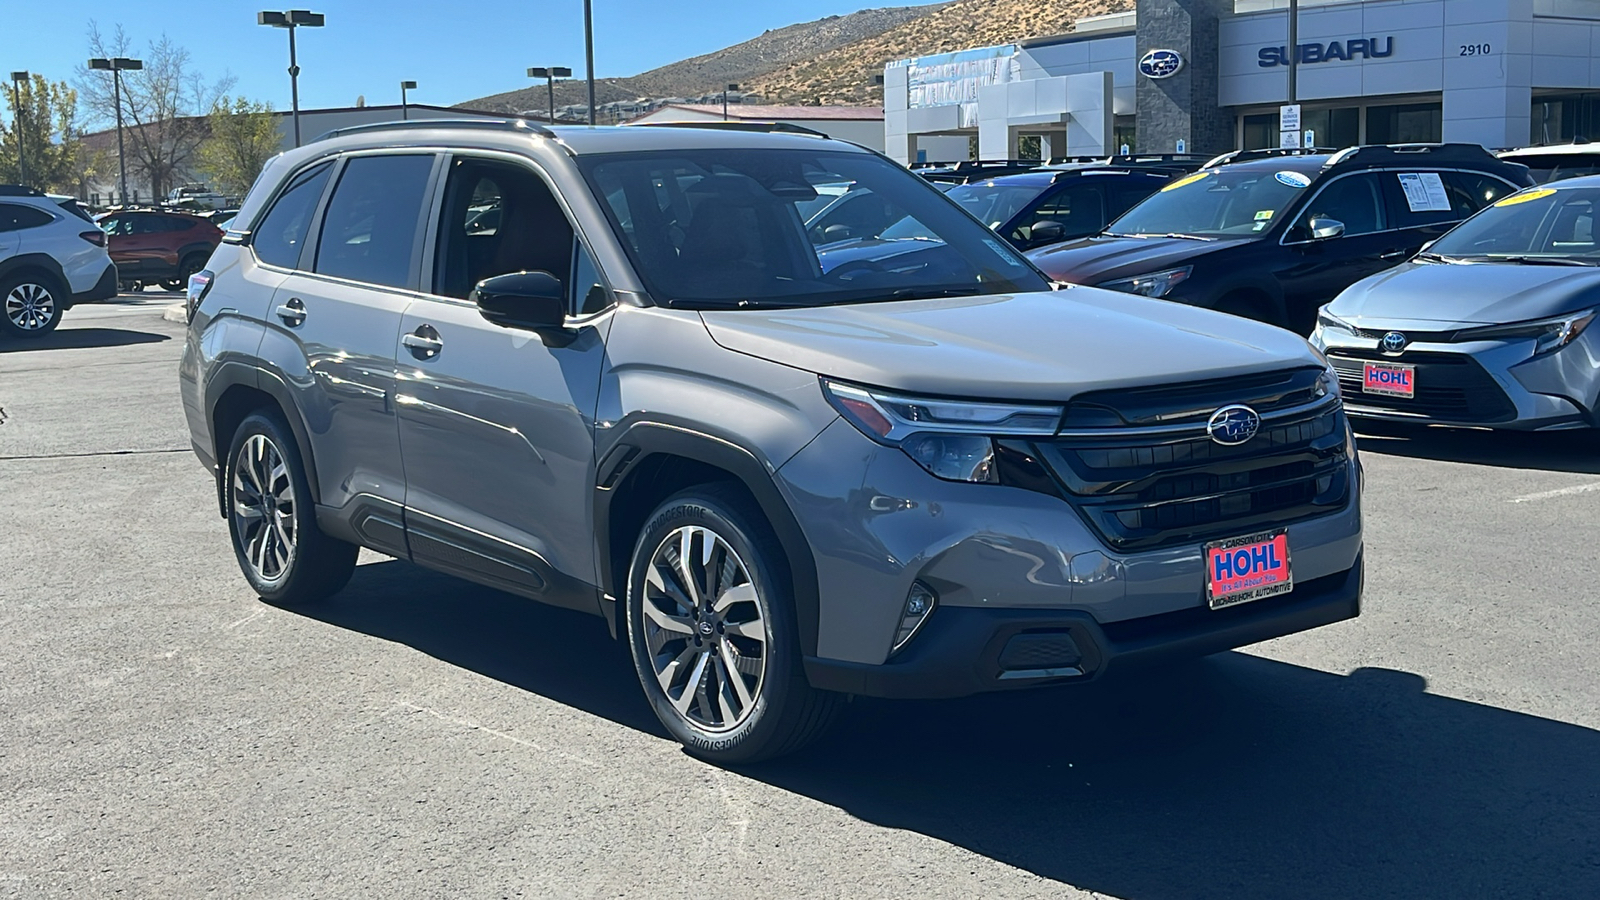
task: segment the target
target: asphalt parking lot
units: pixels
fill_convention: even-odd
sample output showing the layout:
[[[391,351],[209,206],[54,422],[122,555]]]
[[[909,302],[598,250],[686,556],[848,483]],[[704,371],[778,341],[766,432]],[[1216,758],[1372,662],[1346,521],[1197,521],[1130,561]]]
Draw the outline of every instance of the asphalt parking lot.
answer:
[[[160,317],[172,297],[154,294],[71,310],[59,332],[36,344],[0,344],[0,753],[0,895],[599,897],[1081,897],[1166,898],[1597,897],[1600,885],[1600,441],[1579,435],[1385,434],[1365,437],[1368,587],[1360,620],[1214,657],[1137,683],[935,702],[856,701],[826,740],[802,756],[734,773],[696,762],[663,735],[602,621],[551,609],[371,555],[342,594],[314,609],[276,609],[251,595],[231,555],[210,482],[188,449],[175,381],[183,328]]]

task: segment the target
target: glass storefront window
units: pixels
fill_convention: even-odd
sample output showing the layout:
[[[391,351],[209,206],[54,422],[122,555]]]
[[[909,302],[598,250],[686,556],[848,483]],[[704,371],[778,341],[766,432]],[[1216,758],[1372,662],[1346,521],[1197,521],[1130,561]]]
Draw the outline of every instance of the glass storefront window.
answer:
[[[1243,129],[1241,149],[1248,150],[1269,149],[1279,147],[1279,115],[1276,113],[1249,115],[1243,117]]]
[[[1442,141],[1442,103],[1427,103],[1389,106],[1374,106],[1367,109],[1367,143],[1372,145],[1406,143],[1430,143]]]
[[[1592,140],[1600,139],[1600,101],[1600,94],[1566,94],[1535,97],[1532,106],[1530,143],[1536,145],[1569,143],[1581,138]]]
[[[1302,126],[1313,133],[1316,146],[1341,149],[1358,145],[1360,141],[1359,107],[1342,107],[1329,109],[1307,109],[1302,112]]]

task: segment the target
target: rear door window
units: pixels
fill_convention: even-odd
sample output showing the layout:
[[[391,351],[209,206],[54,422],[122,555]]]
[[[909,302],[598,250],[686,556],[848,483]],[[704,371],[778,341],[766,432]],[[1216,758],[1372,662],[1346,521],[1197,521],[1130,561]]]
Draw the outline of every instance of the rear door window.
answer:
[[[352,158],[346,164],[332,195],[318,238],[315,272],[371,284],[395,287],[412,286],[422,220],[426,207],[426,193],[435,158],[431,155],[384,155]]]
[[[1438,171],[1415,170],[1399,172],[1387,172],[1382,175],[1389,193],[1389,210],[1396,228],[1413,228],[1457,222],[1466,218],[1472,213],[1461,211],[1470,205],[1460,194],[1453,194],[1449,182],[1444,178],[1449,173]]]
[[[24,204],[0,204],[0,232],[12,232],[41,226],[52,222],[54,217],[43,211]]]
[[[270,210],[254,229],[251,243],[257,257],[268,264],[289,268],[297,268],[315,208],[323,193],[332,170],[332,163],[325,163],[295,175]]]

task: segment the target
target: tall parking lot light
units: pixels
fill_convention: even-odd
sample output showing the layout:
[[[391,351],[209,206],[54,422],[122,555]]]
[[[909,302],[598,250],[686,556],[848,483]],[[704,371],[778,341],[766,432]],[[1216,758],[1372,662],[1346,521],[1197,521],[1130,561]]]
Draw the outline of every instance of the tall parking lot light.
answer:
[[[531,78],[546,78],[547,84],[549,105],[548,109],[549,119],[552,125],[555,121],[555,112],[553,86],[555,78],[571,78],[572,70],[568,67],[529,67],[526,75]]]
[[[729,91],[735,91],[739,89],[739,85],[730,83],[726,85],[725,89],[722,93],[723,121],[727,121],[729,117],[728,114],[728,95]]]
[[[115,117],[116,122],[118,149],[119,179],[121,194],[121,204],[126,205],[128,192],[127,184],[122,114],[120,99],[120,72],[125,70],[134,71],[143,69],[143,61],[138,59],[118,57],[114,58],[93,58],[88,61],[89,68],[95,70],[108,70],[113,73]]]
[[[22,104],[20,91],[21,85],[30,78],[30,73],[26,71],[13,71],[10,75],[13,87],[13,107],[15,138],[17,142],[18,152],[19,182],[26,187],[28,181],[26,169],[25,150],[23,141],[22,120]]]
[[[288,30],[289,36],[290,63],[288,71],[291,76],[291,95],[294,142],[295,147],[301,146],[301,136],[298,97],[298,80],[299,68],[297,64],[295,31],[299,27],[322,27],[325,23],[325,15],[305,10],[291,10],[283,12],[262,11],[258,13],[258,24]]]
[[[592,0],[584,0],[584,22],[586,57],[586,67],[588,114],[588,123],[591,127],[596,124],[596,109],[594,69],[593,31]]]
[[[416,89],[418,85],[416,81],[412,80],[402,80],[400,85],[402,96],[402,120],[408,119],[408,91],[412,89]]]

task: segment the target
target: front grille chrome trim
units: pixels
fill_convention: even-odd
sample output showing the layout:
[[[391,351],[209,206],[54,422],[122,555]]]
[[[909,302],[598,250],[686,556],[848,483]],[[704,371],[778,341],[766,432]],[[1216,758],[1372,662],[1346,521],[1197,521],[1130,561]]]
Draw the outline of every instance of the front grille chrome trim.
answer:
[[[1059,439],[1078,440],[1111,440],[1120,443],[1132,440],[1152,438],[1170,438],[1183,440],[1207,437],[1206,423],[1202,422],[1138,428],[1116,427],[1066,430],[1058,431],[1055,437]],[[1263,424],[1286,419],[1303,418],[1315,418],[1339,406],[1339,398],[1329,396],[1292,408],[1259,414]]]

